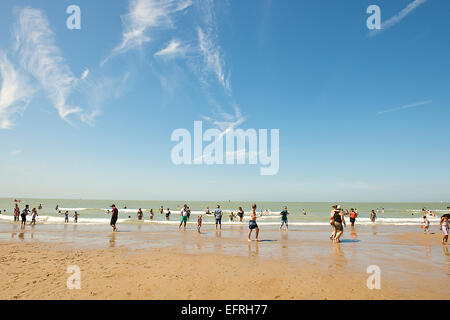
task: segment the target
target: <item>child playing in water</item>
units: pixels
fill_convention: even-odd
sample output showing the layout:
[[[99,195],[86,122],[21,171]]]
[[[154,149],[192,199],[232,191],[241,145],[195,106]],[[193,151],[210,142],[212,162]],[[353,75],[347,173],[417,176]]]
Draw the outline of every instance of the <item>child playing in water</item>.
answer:
[[[202,224],[202,216],[200,213],[198,216],[197,223],[197,228],[199,234],[200,232],[200,231]]]

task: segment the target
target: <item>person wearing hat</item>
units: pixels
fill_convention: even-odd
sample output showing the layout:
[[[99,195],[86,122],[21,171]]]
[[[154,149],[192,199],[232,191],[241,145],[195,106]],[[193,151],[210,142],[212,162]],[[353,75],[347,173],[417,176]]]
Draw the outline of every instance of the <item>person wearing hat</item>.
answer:
[[[113,227],[113,231],[117,231],[116,223],[118,219],[118,210],[114,204],[110,207],[112,208],[111,217],[110,225]]]

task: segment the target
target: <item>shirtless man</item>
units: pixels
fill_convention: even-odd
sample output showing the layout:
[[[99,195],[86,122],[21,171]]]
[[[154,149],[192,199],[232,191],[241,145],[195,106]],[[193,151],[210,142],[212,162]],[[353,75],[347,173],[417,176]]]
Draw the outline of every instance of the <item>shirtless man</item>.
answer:
[[[256,231],[256,241],[259,241],[258,237],[259,235],[259,228],[256,222],[257,215],[256,212],[256,204],[252,204],[252,209],[250,213],[249,230],[248,236],[248,240],[249,242],[253,240],[251,240],[251,235],[254,228]]]
[[[179,231],[181,227],[184,223],[184,230],[186,230],[186,226],[188,215],[187,207],[186,203],[183,207],[183,208],[180,213],[181,217],[180,225],[179,226]]]

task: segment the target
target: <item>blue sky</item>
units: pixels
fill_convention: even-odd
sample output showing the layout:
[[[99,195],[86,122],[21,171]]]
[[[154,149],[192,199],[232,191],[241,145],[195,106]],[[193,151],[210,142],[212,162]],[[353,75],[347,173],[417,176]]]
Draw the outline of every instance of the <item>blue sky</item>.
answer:
[[[131,199],[328,201],[450,201],[449,147],[450,83],[449,2],[435,0],[351,1],[189,0],[121,0],[115,1],[59,0],[3,0],[0,8],[0,197],[21,197]],[[204,120],[204,126],[222,130],[236,122],[241,129],[280,129],[280,166],[277,176],[261,176],[256,165],[174,166],[169,155],[175,144],[169,139],[176,128],[193,130],[193,120]],[[382,32],[373,34],[366,27],[367,7],[373,3],[381,7]],[[81,30],[68,30],[66,7],[74,4],[81,8]]]

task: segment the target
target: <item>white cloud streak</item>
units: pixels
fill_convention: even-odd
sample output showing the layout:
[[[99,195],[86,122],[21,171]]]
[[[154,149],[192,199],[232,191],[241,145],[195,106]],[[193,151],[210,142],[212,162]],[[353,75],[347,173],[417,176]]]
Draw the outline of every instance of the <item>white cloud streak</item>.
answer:
[[[16,114],[20,114],[25,110],[29,103],[34,91],[29,85],[25,77],[19,73],[9,60],[4,52],[0,51],[0,77],[1,81],[0,94],[0,129],[7,129],[13,127],[12,117]]]
[[[369,33],[369,36],[374,36],[392,27],[398,23],[402,20],[413,11],[421,5],[427,2],[427,0],[415,0],[409,4],[396,15],[394,16],[382,23],[381,27],[382,28],[378,30],[374,30]]]
[[[399,111],[415,107],[425,105],[431,104],[434,101],[430,100],[425,101],[419,102],[418,102],[400,107],[387,110],[376,113],[379,115],[392,112]]]
[[[176,39],[172,39],[167,45],[167,46],[162,49],[154,54],[155,56],[170,59],[168,58],[173,58],[179,56],[183,56],[189,49],[189,47],[182,44],[180,40]]]
[[[120,44],[114,48],[110,56],[105,59],[102,64],[106,63],[113,56],[124,53],[131,50],[138,49],[144,44],[152,41],[151,35],[151,31],[156,28],[173,28],[173,16],[174,14],[185,10],[193,4],[188,0],[131,0],[128,13],[122,17],[123,26],[124,30],[122,36],[122,40]]]
[[[54,35],[44,14],[39,10],[27,7],[20,11],[18,22],[15,30],[16,44],[16,52],[20,58],[21,66],[37,79],[49,97],[61,118],[68,121],[67,116],[75,113],[79,113],[83,110],[78,107],[72,107],[67,104],[67,99],[76,84],[77,80],[69,68],[65,63],[60,50],[55,44]]]

